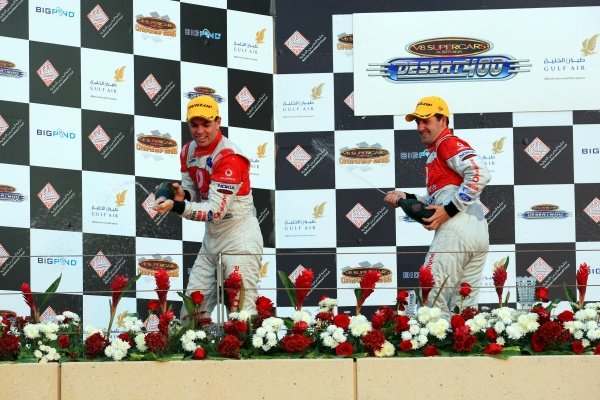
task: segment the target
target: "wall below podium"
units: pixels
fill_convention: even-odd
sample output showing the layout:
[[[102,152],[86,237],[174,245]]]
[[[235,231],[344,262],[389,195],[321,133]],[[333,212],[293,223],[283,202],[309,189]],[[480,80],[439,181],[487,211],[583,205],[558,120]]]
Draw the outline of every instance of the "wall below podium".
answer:
[[[129,398],[158,399],[284,399],[288,400],[351,399],[355,400],[413,398],[469,398],[502,399],[511,398],[540,399],[589,398],[600,390],[600,356],[524,356],[501,360],[485,357],[459,357],[367,359],[276,360],[137,362],[76,362],[59,364],[0,364],[0,384],[3,400],[32,399],[57,400]]]

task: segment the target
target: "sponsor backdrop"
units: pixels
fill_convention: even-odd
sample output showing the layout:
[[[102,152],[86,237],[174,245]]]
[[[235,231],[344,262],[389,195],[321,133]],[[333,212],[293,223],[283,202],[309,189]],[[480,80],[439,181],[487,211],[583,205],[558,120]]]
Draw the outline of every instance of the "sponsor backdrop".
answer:
[[[127,294],[118,311],[138,311],[143,317],[154,286],[151,275],[158,267],[168,270],[174,290],[184,288],[204,231],[204,225],[153,212],[153,188],[162,181],[179,179],[178,154],[188,137],[183,110],[189,98],[208,93],[221,104],[224,133],[236,142],[251,160],[255,204],[266,249],[260,268],[260,290],[275,302],[282,316],[290,312],[290,304],[275,276],[278,269],[294,277],[307,267],[315,270],[315,288],[306,301],[310,311],[323,294],[339,297],[341,309],[350,310],[356,304],[352,292],[365,269],[378,268],[382,273],[381,289],[367,303],[367,309],[394,302],[396,287],[412,287],[433,234],[383,202],[383,192],[396,188],[423,194],[425,152],[413,125],[396,116],[410,111],[422,93],[405,90],[403,104],[389,103],[371,116],[355,116],[353,13],[404,13],[424,21],[418,31],[427,31],[428,11],[453,11],[438,2],[288,1],[195,0],[73,1],[0,0],[0,309],[28,311],[18,292],[21,282],[31,282],[33,290],[43,290],[62,272],[60,291],[44,316],[69,308],[83,314],[85,323],[106,326],[108,289],[115,274],[142,275],[135,292]],[[539,87],[538,97],[564,101],[549,113],[527,113],[503,108],[474,112],[472,99],[453,100],[449,107],[465,111],[451,116],[453,129],[473,145],[492,172],[492,181],[481,197],[490,227],[491,245],[483,282],[490,286],[493,266],[509,256],[509,285],[514,285],[514,276],[533,276],[543,285],[573,284],[576,265],[586,260],[592,267],[591,283],[600,285],[600,184],[598,179],[600,112],[574,108],[563,93]],[[583,43],[575,43],[571,57],[585,59],[585,66],[596,63],[596,31],[585,31],[587,55],[578,53]],[[557,1],[508,2],[506,8],[560,6]],[[456,36],[459,32],[436,23],[428,38]],[[429,86],[430,94],[447,93],[450,82]],[[460,3],[461,10],[477,10],[483,7],[477,0]],[[481,302],[494,303],[495,290],[485,289]],[[589,290],[589,300],[600,301],[600,290]],[[562,52],[543,56],[553,60],[568,57]],[[377,41],[396,43],[396,39],[383,34]],[[503,10],[493,10],[496,20],[505,19]],[[179,298],[172,294],[169,298],[177,308]]]

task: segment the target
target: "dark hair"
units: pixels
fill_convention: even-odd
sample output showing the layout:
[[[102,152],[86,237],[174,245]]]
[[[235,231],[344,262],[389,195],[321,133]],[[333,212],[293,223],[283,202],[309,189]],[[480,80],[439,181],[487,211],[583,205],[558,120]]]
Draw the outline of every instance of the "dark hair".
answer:
[[[448,116],[441,114],[436,114],[433,116],[435,116],[438,121],[439,121],[443,118],[446,118],[447,120],[447,126],[451,125],[450,124],[450,118]]]

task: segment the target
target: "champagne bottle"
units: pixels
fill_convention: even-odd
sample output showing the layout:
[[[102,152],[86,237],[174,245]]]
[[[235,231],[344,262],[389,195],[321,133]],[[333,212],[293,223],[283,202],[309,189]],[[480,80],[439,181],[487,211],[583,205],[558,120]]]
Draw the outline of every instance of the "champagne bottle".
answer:
[[[164,182],[157,186],[155,196],[156,199],[162,198],[170,200],[174,200],[175,196],[175,190],[172,186],[171,182]]]
[[[418,222],[424,225],[429,224],[425,222],[424,223],[423,218],[429,218],[434,214],[435,210],[430,210],[425,208],[426,206],[424,203],[416,199],[398,199],[397,205],[402,208],[406,215]]]

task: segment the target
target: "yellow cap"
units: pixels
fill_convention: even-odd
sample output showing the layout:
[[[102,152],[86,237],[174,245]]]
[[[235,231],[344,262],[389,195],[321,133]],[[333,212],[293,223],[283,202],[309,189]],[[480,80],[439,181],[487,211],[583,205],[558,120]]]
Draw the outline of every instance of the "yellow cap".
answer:
[[[406,115],[405,120],[410,122],[417,118],[422,119],[426,119],[436,114],[440,114],[449,117],[450,113],[448,107],[446,103],[442,98],[434,96],[429,96],[421,99],[418,103],[414,112],[410,114]]]
[[[199,96],[192,99],[188,102],[187,109],[187,122],[194,118],[199,117],[211,121],[215,120],[219,115],[219,108],[217,102],[210,96],[205,95],[203,96]]]

